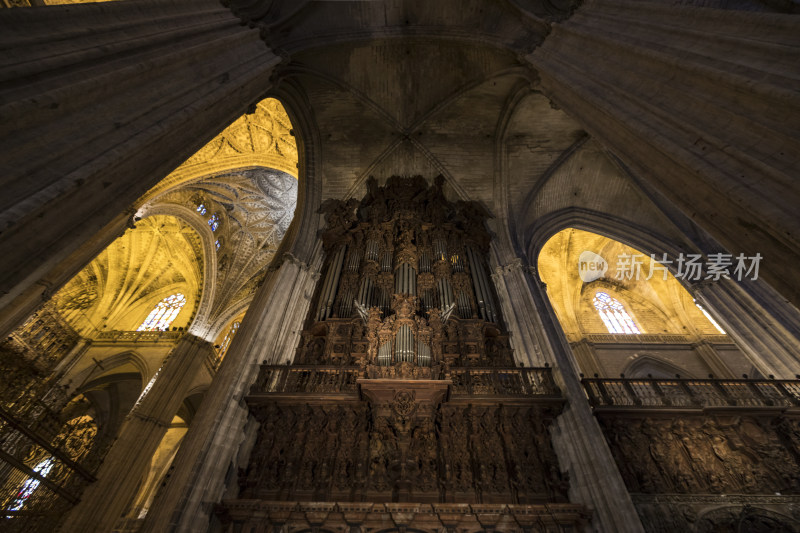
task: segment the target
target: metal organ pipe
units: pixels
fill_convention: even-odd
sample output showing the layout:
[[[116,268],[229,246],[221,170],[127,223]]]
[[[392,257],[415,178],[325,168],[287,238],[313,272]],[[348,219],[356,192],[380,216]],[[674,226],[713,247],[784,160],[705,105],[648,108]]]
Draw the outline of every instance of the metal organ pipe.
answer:
[[[334,301],[336,290],[341,273],[346,246],[340,246],[330,262],[321,293],[317,320],[322,321],[330,317]]]
[[[370,240],[366,242],[366,247],[365,259],[370,260],[377,261],[379,252],[379,244],[374,240]]]
[[[378,365],[384,366],[388,366],[391,364],[392,352],[391,354],[392,346],[392,341],[387,341],[379,347],[379,349],[377,361]]]
[[[454,300],[454,296],[452,288],[452,286],[449,281],[450,280],[445,279],[445,287],[447,291],[448,296],[447,303],[445,307],[449,306]]]
[[[419,260],[419,264],[420,272],[431,272],[431,263],[429,255],[426,253],[421,253]]]
[[[479,256],[471,248],[467,248],[470,256],[471,269],[474,281],[476,282],[476,290],[480,288],[481,293],[478,301],[483,303],[482,312],[484,320],[494,322],[495,318],[494,307],[492,303],[491,291],[489,286],[485,269]]]
[[[396,273],[396,280],[395,287],[397,293],[402,294],[416,295],[416,272],[414,268],[407,263],[401,264]]]
[[[481,282],[483,286],[484,295],[488,320],[495,323],[495,316],[491,289],[489,285],[489,281],[484,267],[482,261],[479,264],[479,271]]]
[[[434,238],[433,243],[434,255],[436,260],[446,260],[447,256],[446,241],[441,238]]]
[[[430,366],[431,362],[431,350],[430,346],[426,344],[421,341],[419,341],[417,346],[418,350],[417,355],[417,364],[421,366]]]
[[[488,317],[486,307],[487,305],[483,288],[480,279],[480,271],[482,270],[482,266],[478,261],[473,250],[469,247],[466,248],[470,266],[471,274],[473,281],[473,286],[476,296],[476,300],[481,318],[488,321]]]
[[[442,278],[438,280],[439,303],[440,308],[443,309],[447,308],[453,301],[453,294],[452,289],[449,282],[446,278]]]
[[[411,328],[407,325],[403,325],[398,330],[396,335],[395,356],[395,362],[401,362],[406,361],[413,362],[414,358],[414,336]]]
[[[341,296],[339,300],[340,304],[338,317],[342,318],[348,318],[352,315],[353,309],[354,292],[353,288],[348,288]],[[346,267],[347,271],[353,272],[357,272],[361,261],[360,258],[360,254],[358,254],[353,251],[347,256]],[[336,291],[334,291],[333,298],[337,296]]]
[[[467,319],[471,318],[471,307],[467,296],[462,290],[458,296],[458,302],[459,316],[464,319]]]

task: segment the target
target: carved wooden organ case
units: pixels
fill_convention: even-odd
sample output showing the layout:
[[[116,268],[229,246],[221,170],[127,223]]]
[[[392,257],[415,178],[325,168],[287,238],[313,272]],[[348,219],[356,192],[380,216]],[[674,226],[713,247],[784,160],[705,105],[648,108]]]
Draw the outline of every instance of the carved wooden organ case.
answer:
[[[441,177],[430,187],[424,178],[390,178],[383,187],[370,178],[366,196],[360,201],[327,200],[321,209],[327,223],[321,234],[326,258],[293,365],[263,366],[248,398],[251,412],[261,425],[246,471],[241,472],[239,501],[225,503],[234,516],[248,502],[397,502],[491,504],[548,504],[548,521],[560,513],[552,505],[570,508],[564,523],[574,523],[578,507],[567,504],[567,485],[550,442],[550,422],[560,413],[564,402],[548,369],[516,367],[486,262],[490,238],[485,226],[487,213],[475,203],[446,200]]]

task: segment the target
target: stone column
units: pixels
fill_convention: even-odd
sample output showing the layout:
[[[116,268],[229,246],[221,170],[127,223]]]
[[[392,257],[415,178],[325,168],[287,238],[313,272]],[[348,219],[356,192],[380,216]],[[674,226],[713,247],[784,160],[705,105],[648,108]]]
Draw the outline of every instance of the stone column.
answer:
[[[723,279],[717,282],[709,281],[699,283],[693,289],[693,295],[699,303],[713,314],[740,349],[764,376],[773,375],[777,378],[793,379],[800,371],[800,341],[733,281]]]
[[[243,399],[257,376],[260,362],[279,364],[290,362],[295,352],[318,274],[306,264],[286,253],[282,265],[267,274],[267,278],[254,299],[175,458],[169,480],[157,495],[141,529],[142,533],[206,531],[215,505],[223,496],[226,480],[235,486],[236,478],[225,480],[229,473],[245,467],[249,452],[242,444],[246,439],[246,426],[249,414]]]
[[[76,275],[89,263],[117,238],[123,235],[131,225],[133,213],[133,208],[118,215],[101,230],[33,284],[26,287],[12,300],[4,307],[0,308],[0,335],[4,335],[19,326],[29,316],[53,296],[55,292]]]
[[[197,371],[201,368],[206,357],[213,352],[213,346],[208,342],[188,333],[181,338],[165,360],[150,388],[128,416],[122,427],[118,438],[107,454],[97,474],[97,481],[87,487],[76,507],[71,510],[61,528],[62,532],[105,533],[111,530],[130,504],[143,477],[148,471],[152,457],[183,401]]]
[[[606,377],[612,377],[606,375],[594,349],[594,344],[584,338],[577,342],[571,343],[570,347],[576,359],[581,372],[584,376],[589,377],[597,376]]]
[[[509,298],[501,298],[504,316],[514,326],[512,341],[517,359],[527,365],[541,366],[545,361],[554,367],[554,376],[569,404],[556,421],[553,443],[563,470],[568,472],[570,483],[570,501],[581,503],[594,510],[593,527],[596,531],[642,532],[641,523],[600,427],[592,413],[579,379],[579,370],[547,296],[544,284],[540,282],[530,266],[525,265],[521,259],[515,259],[509,264],[496,269],[497,284]],[[526,331],[520,344],[517,331]],[[529,346],[538,346],[534,352]]]
[[[796,81],[800,67],[800,18],[783,14],[720,10],[644,0],[586,0],[568,20],[554,25],[551,34],[526,58],[541,76],[541,90],[557,105],[581,123],[583,128],[618,157],[635,174],[643,178],[731,252],[763,255],[763,277],[782,294],[800,308],[800,291],[796,271],[800,261],[800,235],[797,222],[800,194],[794,174],[800,165],[800,131],[797,120],[787,118],[800,116],[800,92]]]
[[[139,0],[135,2],[116,2],[0,10],[0,49],[0,142],[4,148],[0,167],[0,253],[4,267],[0,273],[0,309],[21,297],[19,309],[29,309],[27,302],[38,298],[37,282],[55,292],[66,279],[49,274],[145,192],[264,96],[273,67],[281,60],[259,39],[259,31],[247,28],[217,0]],[[17,311],[7,320],[12,324],[20,317]],[[87,262],[82,255],[77,269]],[[73,265],[65,270],[76,273]]]
[[[524,357],[528,365],[542,367],[546,363],[550,364],[552,360],[546,358],[540,342],[539,332],[530,327],[531,323],[530,317],[535,316],[538,311],[530,297],[530,290],[526,283],[521,283],[517,273],[523,268],[521,259],[515,257],[507,265],[496,267],[492,276],[503,311],[503,316],[510,333],[510,338],[517,357]],[[577,376],[580,371],[575,367]]]

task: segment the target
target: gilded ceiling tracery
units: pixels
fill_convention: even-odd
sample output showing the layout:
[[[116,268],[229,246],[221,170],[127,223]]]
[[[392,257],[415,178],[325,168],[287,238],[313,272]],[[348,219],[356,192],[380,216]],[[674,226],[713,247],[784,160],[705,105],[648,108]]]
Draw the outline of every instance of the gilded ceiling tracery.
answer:
[[[143,212],[156,208],[169,211],[171,207],[189,207],[202,226],[215,213],[220,221],[217,231],[204,230],[221,243],[216,252],[216,270],[208,290],[214,296],[203,320],[216,330],[248,304],[278,246],[294,215],[297,193],[297,179],[286,173],[264,168],[249,168],[222,173],[182,186],[155,199]],[[200,202],[207,208],[203,216],[195,208]]]
[[[185,294],[188,302],[172,326],[187,327],[196,317],[199,330],[216,337],[234,317],[244,312],[293,217],[297,198],[297,150],[288,116],[278,100],[266,99],[258,104],[253,112],[238,119],[137,202],[136,226],[114,242],[62,289],[54,298],[57,308],[77,330],[88,336],[104,330],[135,330],[160,299],[178,292]],[[207,223],[212,216],[219,222],[213,227]],[[205,212],[196,211],[201,202]]]
[[[94,331],[115,330],[135,330],[157,302],[173,293],[180,292],[186,295],[188,302],[172,326],[179,327],[187,325],[198,302],[203,279],[202,264],[202,244],[196,231],[177,218],[155,214],[138,222],[136,228],[127,230],[125,234],[116,240],[53,297],[64,317],[79,331],[86,335],[92,335]]]
[[[252,167],[261,167],[274,169],[298,178],[298,151],[288,115],[279,101],[275,99],[269,98],[257,103],[253,113],[243,115],[235,121],[146,194],[140,201],[140,205],[178,186],[207,176],[220,174],[231,170]]]

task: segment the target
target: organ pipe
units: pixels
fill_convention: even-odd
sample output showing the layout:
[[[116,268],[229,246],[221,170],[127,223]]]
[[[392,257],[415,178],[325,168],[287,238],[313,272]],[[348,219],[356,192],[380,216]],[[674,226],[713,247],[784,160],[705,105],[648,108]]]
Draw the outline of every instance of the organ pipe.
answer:
[[[365,248],[365,259],[368,260],[377,261],[379,252],[379,245],[377,241],[371,239],[371,240],[367,241]]]
[[[471,307],[467,295],[462,291],[460,291],[458,297],[458,312],[460,317],[464,319],[471,318]]]
[[[396,275],[396,292],[400,294],[416,295],[416,271],[412,266],[403,262],[397,270]]]
[[[387,272],[391,271],[392,267],[392,254],[389,252],[385,252],[382,257],[381,266],[381,271]]]
[[[437,283],[439,295],[439,307],[443,309],[447,308],[453,301],[453,294],[451,286],[449,280],[445,278],[440,278]]]
[[[348,318],[352,315],[353,309],[353,303],[354,299],[353,294],[353,289],[347,288],[344,292],[341,299],[340,303],[338,316],[341,318]]]
[[[434,255],[436,260],[446,260],[447,256],[447,252],[446,241],[439,237],[433,240],[433,245]]]
[[[324,359],[332,364],[358,361],[367,379],[410,374],[375,367],[410,363],[426,367],[424,371],[413,370],[412,376],[441,376],[441,364],[475,364],[475,354],[463,352],[486,341],[486,321],[503,333],[496,293],[490,279],[486,255],[490,236],[486,232],[484,211],[474,204],[449,202],[438,188],[431,190],[420,178],[408,179],[394,177],[382,188],[385,193],[367,197],[361,202],[368,206],[351,213],[351,203],[337,204],[342,216],[326,218],[329,227],[321,233],[325,249],[330,251],[313,307],[317,324],[305,334],[302,361],[320,361],[320,346],[334,347]],[[507,351],[487,350],[481,364],[506,356]],[[495,341],[507,348],[507,335],[494,333]],[[379,216],[370,218],[369,205],[374,204],[380,207]],[[352,319],[358,306],[363,323]],[[342,351],[352,353],[353,359],[343,358]],[[364,309],[381,312],[363,314]],[[411,195],[409,187],[417,191]]]
[[[467,247],[467,252],[471,268],[474,289],[476,294],[476,298],[481,316],[486,321],[494,322],[494,312],[492,304],[485,270],[482,263],[476,253],[469,247]]]
[[[331,316],[333,305],[345,255],[346,246],[340,246],[334,255],[327,271],[321,294],[319,308],[318,306],[317,320],[321,321],[325,320]]]
[[[360,260],[358,254],[354,252],[349,254],[347,264],[347,271],[357,272],[359,268]]]
[[[426,344],[419,340],[417,348],[417,364],[420,366],[431,366],[431,350],[430,346]]]
[[[431,261],[429,255],[426,253],[422,253],[419,258],[419,264],[420,272],[431,272]]]
[[[378,355],[377,360],[377,364],[381,366],[390,366],[392,357],[392,341],[387,341],[379,347]]]
[[[411,328],[407,325],[403,325],[398,330],[396,335],[395,354],[395,362],[414,362],[414,336]]]

